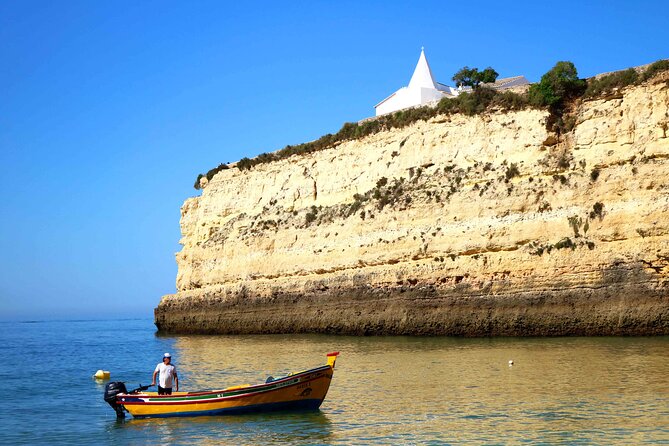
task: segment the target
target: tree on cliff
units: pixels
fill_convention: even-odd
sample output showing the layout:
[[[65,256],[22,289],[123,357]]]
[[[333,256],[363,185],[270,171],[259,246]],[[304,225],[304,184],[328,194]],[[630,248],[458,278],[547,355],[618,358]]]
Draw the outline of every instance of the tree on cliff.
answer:
[[[529,92],[529,99],[532,104],[540,106],[558,106],[562,104],[565,99],[581,95],[585,91],[586,83],[583,79],[579,79],[577,71],[573,63],[569,61],[560,61],[550,70],[543,75],[539,83],[531,85]]]
[[[480,72],[477,68],[470,68],[466,66],[458,71],[452,78],[458,87],[463,86],[469,86],[475,89],[482,83],[494,83],[498,76],[498,73],[493,68],[489,67]]]

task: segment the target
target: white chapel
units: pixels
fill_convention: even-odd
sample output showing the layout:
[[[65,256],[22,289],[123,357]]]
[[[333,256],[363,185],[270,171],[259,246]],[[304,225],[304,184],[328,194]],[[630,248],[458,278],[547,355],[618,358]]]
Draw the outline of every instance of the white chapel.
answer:
[[[444,97],[454,97],[463,92],[471,91],[471,87],[462,87],[456,88],[445,85],[435,81],[434,77],[425,55],[424,48],[421,48],[421,53],[417,64],[408,86],[401,88],[380,102],[375,106],[376,112],[376,116],[382,115],[403,109],[437,102]],[[516,76],[497,80],[495,83],[487,85],[495,90],[502,90],[523,85],[530,84],[524,76]]]

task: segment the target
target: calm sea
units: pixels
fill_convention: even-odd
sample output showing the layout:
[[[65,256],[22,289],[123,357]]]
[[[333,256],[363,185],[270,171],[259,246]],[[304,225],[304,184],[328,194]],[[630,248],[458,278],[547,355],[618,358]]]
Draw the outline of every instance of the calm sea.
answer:
[[[0,386],[4,395],[0,410],[0,444],[448,444],[669,444],[669,337],[635,338],[461,339],[457,338],[345,337],[310,335],[270,336],[157,336],[151,320],[88,321],[0,323]],[[123,380],[130,386],[149,383],[153,369],[165,351],[172,352],[179,371],[182,391],[263,382],[267,375],[276,376],[324,364],[327,351],[341,350],[330,392],[319,412],[260,414],[233,416],[119,421],[102,399],[104,385],[91,378],[96,369],[110,370],[113,380]]]

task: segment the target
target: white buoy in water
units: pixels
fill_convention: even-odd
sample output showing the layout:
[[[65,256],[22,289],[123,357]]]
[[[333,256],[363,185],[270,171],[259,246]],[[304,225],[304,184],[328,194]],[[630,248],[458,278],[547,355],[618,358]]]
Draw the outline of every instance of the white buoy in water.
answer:
[[[509,360],[508,363],[510,367],[514,365],[514,361],[513,360]]]
[[[110,379],[110,372],[108,371],[99,370],[94,374],[94,378],[97,379]]]

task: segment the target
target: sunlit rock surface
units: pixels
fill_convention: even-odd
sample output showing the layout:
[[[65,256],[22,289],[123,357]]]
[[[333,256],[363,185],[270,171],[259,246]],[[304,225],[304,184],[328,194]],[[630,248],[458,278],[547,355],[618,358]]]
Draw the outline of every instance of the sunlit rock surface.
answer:
[[[535,110],[474,116],[443,116],[399,130],[386,131],[316,153],[255,166],[252,170],[224,169],[206,184],[201,196],[187,199],[182,208],[182,251],[178,253],[177,293],[163,297],[154,314],[160,331],[188,333],[274,333],[313,332],[365,334],[461,335],[469,336],[514,335],[669,334],[669,136],[669,81],[666,73],[640,86],[630,87],[608,98],[576,103],[572,132],[559,136],[546,131],[547,112]]]

